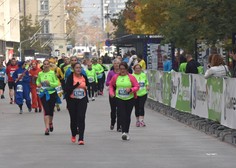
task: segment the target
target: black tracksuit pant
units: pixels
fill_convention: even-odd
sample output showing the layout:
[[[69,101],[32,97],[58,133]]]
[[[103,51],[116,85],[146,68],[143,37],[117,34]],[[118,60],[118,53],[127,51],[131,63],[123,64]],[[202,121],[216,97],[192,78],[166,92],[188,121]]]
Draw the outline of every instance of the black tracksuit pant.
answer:
[[[84,138],[85,123],[85,119],[87,107],[87,97],[85,97],[81,99],[76,99],[68,98],[67,101],[67,107],[69,111],[70,117],[70,125],[72,136],[76,136],[77,132],[77,127],[79,130],[79,140],[83,140]]]
[[[122,133],[129,133],[129,131],[131,120],[131,115],[134,104],[134,98],[133,98],[129,100],[122,100],[118,98],[116,98],[117,108],[118,113],[120,118],[120,121],[122,129]]]

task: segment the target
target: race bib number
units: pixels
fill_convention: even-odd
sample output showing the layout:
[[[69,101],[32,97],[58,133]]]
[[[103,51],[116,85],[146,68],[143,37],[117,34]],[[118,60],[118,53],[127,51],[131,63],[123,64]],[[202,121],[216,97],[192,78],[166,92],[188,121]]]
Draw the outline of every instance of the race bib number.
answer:
[[[11,71],[10,73],[10,77],[12,77],[14,72],[15,71]]]
[[[145,87],[145,82],[141,81],[142,82],[139,82],[140,89],[146,88]]]
[[[129,97],[129,93],[127,92],[125,88],[122,88],[118,90],[118,93],[119,97],[123,97],[124,98]]]
[[[75,88],[73,92],[74,98],[79,99],[81,99],[85,97],[85,93],[84,89],[78,88],[80,89],[77,88],[76,90]]]
[[[36,84],[37,77],[32,76],[31,80],[32,84]]]
[[[101,79],[103,76],[102,72],[101,74],[98,74],[97,77],[99,79]]]
[[[23,86],[21,85],[17,85],[16,90],[16,92],[23,92]]]
[[[41,82],[42,88],[42,89],[46,89],[50,88],[50,85],[49,84],[45,82]]]
[[[18,78],[20,82],[21,81],[24,79],[21,78],[23,78],[22,74],[18,74]]]
[[[39,96],[40,93],[41,88],[40,90],[40,88],[36,88],[36,91]]]
[[[90,78],[89,76],[88,81],[90,83],[94,82],[94,80],[91,76]]]
[[[4,72],[0,72],[0,77],[3,78],[5,77]]]
[[[61,86],[59,86],[55,88],[58,94],[62,93],[63,91]]]

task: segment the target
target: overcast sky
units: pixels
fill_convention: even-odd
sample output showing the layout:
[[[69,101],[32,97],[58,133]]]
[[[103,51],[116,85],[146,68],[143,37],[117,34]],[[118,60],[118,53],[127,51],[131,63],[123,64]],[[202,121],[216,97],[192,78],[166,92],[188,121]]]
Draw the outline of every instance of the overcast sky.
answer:
[[[83,8],[82,18],[87,21],[93,16],[98,16],[100,19],[101,15],[101,7],[100,9],[101,4],[101,0],[82,0],[82,10]]]

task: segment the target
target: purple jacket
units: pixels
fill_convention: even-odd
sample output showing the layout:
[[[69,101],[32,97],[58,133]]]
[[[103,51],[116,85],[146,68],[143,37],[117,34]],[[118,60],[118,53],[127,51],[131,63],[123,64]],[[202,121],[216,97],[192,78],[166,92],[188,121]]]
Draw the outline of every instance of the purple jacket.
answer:
[[[110,81],[112,78],[116,73],[115,74],[114,70],[110,70],[107,76],[106,82],[106,86],[109,86]]]

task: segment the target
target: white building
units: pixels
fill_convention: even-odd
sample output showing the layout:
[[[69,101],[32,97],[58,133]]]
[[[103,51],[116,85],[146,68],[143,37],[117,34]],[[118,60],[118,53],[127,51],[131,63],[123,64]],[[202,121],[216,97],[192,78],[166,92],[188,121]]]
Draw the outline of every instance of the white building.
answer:
[[[117,14],[118,13],[123,9],[125,8],[125,2],[128,0],[101,0],[101,12],[102,24],[103,30],[106,30],[106,26],[108,21],[112,16],[113,18],[113,14]]]
[[[66,17],[67,17],[65,9],[65,0],[19,0],[20,4],[20,12],[21,16],[26,16],[31,15],[32,17],[32,21],[37,21],[41,24],[41,29],[36,33],[37,37],[42,41],[43,41],[42,46],[49,46],[52,50],[52,55],[57,56],[61,54],[62,53],[66,53]]]

